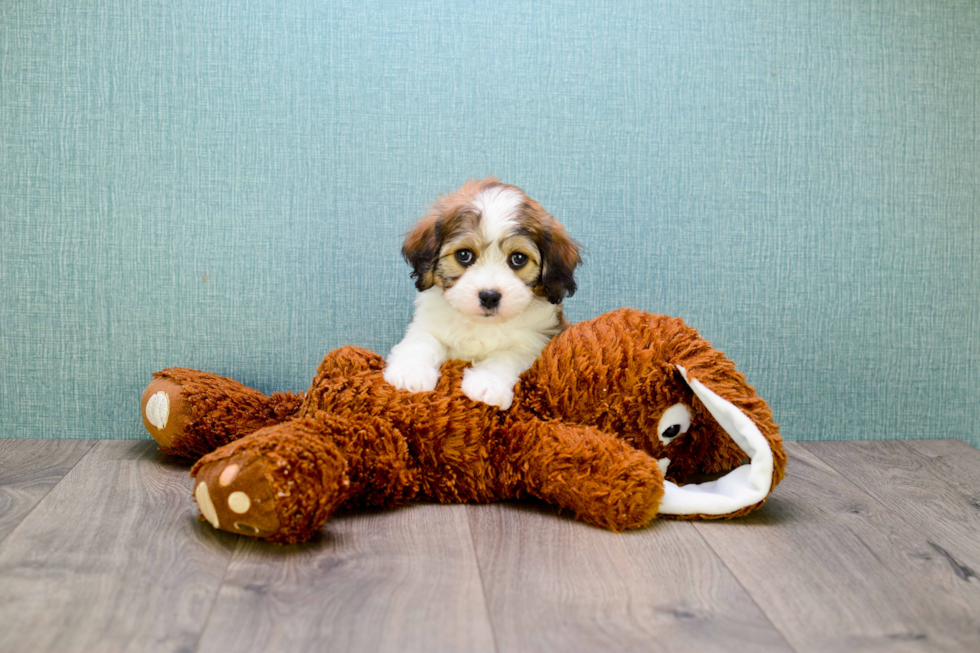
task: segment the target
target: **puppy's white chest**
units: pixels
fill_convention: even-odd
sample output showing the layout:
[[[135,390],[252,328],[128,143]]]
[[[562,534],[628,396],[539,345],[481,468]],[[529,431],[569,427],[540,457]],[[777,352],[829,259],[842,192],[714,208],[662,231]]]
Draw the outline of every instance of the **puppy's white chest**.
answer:
[[[534,359],[549,340],[558,330],[558,321],[555,308],[546,301],[535,301],[521,314],[505,322],[480,323],[453,310],[444,300],[441,288],[433,288],[418,295],[416,302],[416,312],[413,326],[429,334],[445,346],[447,358],[477,363],[499,352],[507,351]]]
[[[479,334],[474,333],[468,338],[457,339],[450,348],[449,357],[467,361],[475,361],[485,358],[490,352],[507,349],[509,343],[494,334],[488,334],[484,332]]]

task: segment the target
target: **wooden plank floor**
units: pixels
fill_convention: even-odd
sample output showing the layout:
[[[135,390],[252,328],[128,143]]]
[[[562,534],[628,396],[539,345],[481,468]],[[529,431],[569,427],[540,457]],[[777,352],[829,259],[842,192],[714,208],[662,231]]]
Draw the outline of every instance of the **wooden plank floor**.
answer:
[[[648,529],[617,535],[576,522],[540,503],[506,503],[478,506],[414,505],[401,510],[341,514],[310,543],[282,548],[215,531],[197,520],[186,465],[161,457],[149,441],[0,440],[0,651],[177,651],[668,651],[980,651],[980,451],[958,441],[788,443],[789,474],[763,509],[736,522],[656,522]]]

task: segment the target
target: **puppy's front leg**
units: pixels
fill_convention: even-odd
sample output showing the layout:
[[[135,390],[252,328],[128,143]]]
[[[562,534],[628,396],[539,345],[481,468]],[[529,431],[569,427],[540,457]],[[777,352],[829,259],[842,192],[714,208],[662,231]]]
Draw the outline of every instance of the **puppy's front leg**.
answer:
[[[521,373],[530,368],[538,354],[506,350],[496,352],[465,370],[461,385],[461,389],[468,398],[507,410],[511,407],[513,400],[513,390]]]
[[[440,375],[439,368],[447,360],[447,348],[427,331],[410,328],[404,339],[390,351],[383,376],[386,381],[397,388],[414,392],[433,391]]]

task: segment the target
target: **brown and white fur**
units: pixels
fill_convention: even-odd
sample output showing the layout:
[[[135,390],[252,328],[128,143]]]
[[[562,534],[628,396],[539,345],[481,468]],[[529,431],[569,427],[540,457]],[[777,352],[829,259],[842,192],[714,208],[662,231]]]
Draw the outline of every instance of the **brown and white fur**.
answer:
[[[403,340],[389,352],[384,379],[398,388],[415,392],[434,390],[442,363],[452,358],[473,362],[465,372],[461,388],[468,398],[506,409],[512,405],[514,387],[520,374],[529,368],[551,338],[566,328],[562,307],[564,297],[575,293],[574,270],[580,262],[579,248],[556,219],[516,187],[488,178],[467,183],[453,193],[441,197],[407,235],[401,252],[412,267],[418,291],[414,317]]]

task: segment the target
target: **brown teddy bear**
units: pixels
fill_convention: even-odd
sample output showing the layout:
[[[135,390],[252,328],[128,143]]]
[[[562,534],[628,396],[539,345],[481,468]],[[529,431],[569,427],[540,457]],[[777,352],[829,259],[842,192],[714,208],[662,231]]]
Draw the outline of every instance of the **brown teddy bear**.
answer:
[[[141,399],[144,424],[164,453],[199,458],[191,471],[200,512],[215,528],[279,543],[306,541],[340,506],[397,506],[413,500],[448,502],[483,502],[531,496],[553,503],[592,524],[616,530],[644,527],[657,515],[685,518],[732,518],[759,507],[782,477],[786,459],[770,409],[728,359],[679,320],[624,308],[575,325],[553,339],[516,386],[513,405],[507,412],[469,399],[459,390],[465,363],[447,361],[435,391],[414,394],[394,388],[383,380],[384,358],[357,347],[344,347],[327,354],[306,394],[277,393],[268,396],[218,375],[178,368],[158,372]]]

